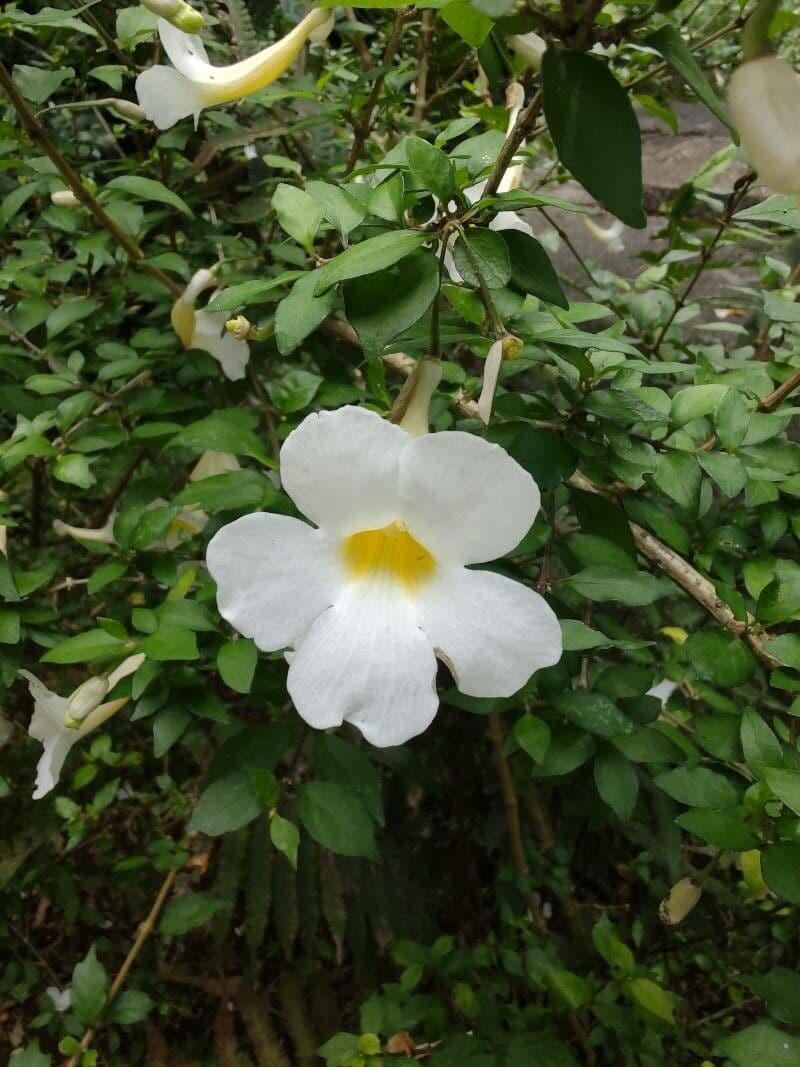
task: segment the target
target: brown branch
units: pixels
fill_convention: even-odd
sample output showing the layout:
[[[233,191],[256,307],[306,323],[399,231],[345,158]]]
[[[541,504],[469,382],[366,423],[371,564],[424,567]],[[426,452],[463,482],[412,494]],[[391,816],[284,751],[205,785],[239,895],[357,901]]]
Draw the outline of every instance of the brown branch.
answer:
[[[155,928],[155,923],[170,893],[179,869],[174,867],[166,876],[147,916],[140,925],[133,943],[119,971],[114,980],[98,1017],[94,1023],[84,1034],[78,1050],[64,1063],[63,1067],[76,1067],[84,1052],[90,1047],[105,1014],[124,984],[133,965],[146,941]]]
[[[594,24],[596,17],[600,12],[604,4],[605,0],[590,0],[576,30],[573,41],[574,47],[578,49],[584,48],[590,31]]]
[[[766,412],[770,412],[780,405],[784,398],[800,386],[800,370],[797,370],[784,382],[759,402],[759,411]]]
[[[726,603],[720,599],[712,582],[706,578],[677,553],[635,522],[629,521],[630,526],[637,549],[702,606],[719,624],[722,628],[745,642],[766,667],[773,668],[781,666],[780,661],[765,649],[765,638],[752,632],[746,623],[737,619]],[[579,472],[575,472],[568,480],[568,484],[574,488],[599,495],[610,495]]]
[[[434,25],[434,11],[430,9],[425,9],[422,14],[422,19],[417,58],[419,72],[417,76],[415,101],[412,118],[412,127],[416,128],[421,124],[427,105],[427,86],[430,51]]]
[[[495,195],[506,171],[520,145],[532,131],[534,123],[541,109],[542,103],[542,91],[537,91],[528,104],[521,112],[514,127],[509,134],[497,157],[494,167],[487,181],[483,191],[483,197]]]
[[[506,815],[506,823],[510,841],[512,862],[515,871],[521,879],[528,879],[530,872],[525,853],[519,814],[519,805],[509,763],[504,751],[504,732],[500,717],[495,713],[488,715],[488,730],[493,749]],[[538,895],[531,891],[526,891],[526,900],[532,924],[535,930],[543,936],[547,936],[548,930],[539,902]]]
[[[374,65],[374,60],[364,39],[364,35],[355,28],[352,35],[354,45],[359,54],[363,69],[367,71],[372,69]],[[348,21],[355,26],[359,21],[357,14],[353,8],[349,7],[345,9],[345,14]]]
[[[23,127],[31,138],[45,153],[56,167],[64,181],[80,201],[91,213],[99,225],[109,233],[133,262],[144,269],[176,296],[181,294],[182,288],[160,269],[144,262],[144,253],[137,243],[112,219],[83,183],[78,173],[61,153],[47,129],[38,121],[22,96],[5,66],[0,61],[0,84],[20,118]]]
[[[371,130],[373,114],[385,80],[385,72],[391,65],[399,46],[402,36],[404,25],[409,15],[408,9],[400,8],[396,10],[394,27],[387,44],[382,63],[383,70],[376,77],[366,103],[354,128],[354,141],[345,168],[346,174],[353,170]]]

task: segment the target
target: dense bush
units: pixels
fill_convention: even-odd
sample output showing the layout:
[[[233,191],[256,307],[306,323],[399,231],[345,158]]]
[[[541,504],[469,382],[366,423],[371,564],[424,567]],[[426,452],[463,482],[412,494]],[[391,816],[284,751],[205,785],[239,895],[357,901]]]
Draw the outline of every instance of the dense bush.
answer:
[[[304,16],[294,2],[205,4],[201,39],[217,68],[277,48],[242,68],[210,72],[197,44],[143,6],[9,4],[2,13],[0,389],[0,697],[0,1063],[185,1067],[382,1067],[411,1058],[434,1067],[713,1064],[784,1067],[800,1064],[797,906],[800,902],[800,448],[792,422],[800,379],[798,80],[783,73],[755,76],[769,25],[781,57],[797,60],[799,15],[760,4],[733,113],[747,142],[741,148],[723,99],[751,9],[737,3],[459,0],[414,8],[337,10],[329,37],[325,12]],[[730,142],[673,190],[642,182],[641,119],[677,138],[684,102],[706,107]],[[378,566],[400,604],[436,604],[439,622],[405,628],[372,605],[341,608],[311,546],[301,564],[273,556],[281,530],[340,557],[345,593]],[[652,240],[636,257],[613,251],[646,225]],[[188,29],[198,18],[173,0],[151,0]],[[343,621],[334,636],[314,621],[335,601]],[[437,584],[451,555],[462,593]],[[437,648],[439,714],[429,683]],[[297,531],[301,513],[323,529]]]

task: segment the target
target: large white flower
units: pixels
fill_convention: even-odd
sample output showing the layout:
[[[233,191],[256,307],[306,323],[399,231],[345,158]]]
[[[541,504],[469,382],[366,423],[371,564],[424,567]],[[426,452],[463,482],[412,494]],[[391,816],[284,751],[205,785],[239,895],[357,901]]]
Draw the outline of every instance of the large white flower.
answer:
[[[728,99],[731,115],[741,138],[741,142],[761,181],[778,193],[800,195],[800,80],[792,67],[778,56],[766,54],[746,61],[733,73],[728,88]]]
[[[93,677],[84,682],[68,697],[62,697],[51,691],[32,673],[20,669],[19,674],[27,680],[30,692],[34,700],[34,711],[28,730],[31,737],[42,742],[44,751],[38,762],[36,784],[32,799],[40,799],[53,789],[57,783],[66,757],[73,746],[117,712],[128,700],[127,696],[101,704],[102,699],[123,678],[137,670],[146,657],[142,653],[126,658],[108,677]]]
[[[208,545],[207,564],[218,585],[218,610],[236,629],[266,651],[293,648],[287,685],[299,713],[313,728],[326,729],[350,721],[376,746],[398,745],[425,730],[437,713],[436,656],[448,664],[462,693],[478,697],[509,696],[522,687],[536,670],[557,663],[562,651],[560,624],[543,598],[525,586],[493,572],[467,569],[468,565],[492,560],[512,550],[528,531],[541,501],[535,481],[501,447],[459,431],[414,436],[366,409],[350,406],[309,416],[287,437],[281,452],[282,484],[300,511],[317,527],[283,515],[254,513],[221,528]]]
[[[215,277],[212,271],[203,269],[195,273],[181,296],[175,301],[171,313],[171,323],[185,349],[199,349],[207,352],[220,363],[224,374],[231,380],[241,380],[245,375],[245,370],[249,357],[249,347],[246,341],[237,339],[224,328],[229,316],[227,312],[211,312],[195,309],[195,304],[201,292],[215,284]]]
[[[162,45],[173,66],[155,65],[138,76],[135,85],[138,100],[146,115],[160,129],[167,129],[185,117],[193,116],[196,124],[200,113],[204,108],[240,99],[257,91],[276,80],[285,72],[309,39],[320,40],[326,37],[333,25],[333,17],[330,11],[315,8],[284,37],[255,55],[229,66],[215,67],[210,63],[201,37],[183,32],[163,19],[158,20],[158,30]]]

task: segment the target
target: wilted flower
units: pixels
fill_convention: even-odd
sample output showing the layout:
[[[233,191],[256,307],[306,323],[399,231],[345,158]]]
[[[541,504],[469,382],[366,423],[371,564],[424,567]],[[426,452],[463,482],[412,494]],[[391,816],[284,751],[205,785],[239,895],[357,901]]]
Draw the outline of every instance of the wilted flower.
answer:
[[[101,703],[104,696],[113,689],[120,680],[136,671],[146,657],[142,653],[126,658],[108,677],[93,677],[77,688],[70,697],[62,697],[48,689],[36,676],[25,670],[18,671],[28,682],[30,692],[34,699],[34,711],[28,730],[31,737],[42,742],[44,750],[37,766],[37,776],[33,799],[40,799],[53,789],[58,782],[65,759],[73,745],[106,721],[127,703],[127,697]]]
[[[288,68],[308,40],[324,40],[333,25],[333,16],[328,10],[314,9],[283,38],[255,55],[228,66],[216,67],[211,64],[200,36],[184,33],[163,19],[158,21],[158,30],[162,45],[172,63],[172,67],[156,65],[137,76],[135,87],[139,102],[148,118],[160,129],[167,129],[185,117],[192,115],[196,123],[203,108],[237,100],[256,92],[279,78]]]
[[[212,312],[194,309],[199,293],[215,284],[215,276],[211,270],[201,270],[195,273],[183,293],[174,303],[171,314],[172,325],[184,348],[204,350],[220,363],[224,374],[231,380],[241,380],[245,375],[245,368],[249,358],[249,347],[246,341],[240,340],[224,329],[228,316],[226,312]]]
[[[767,54],[746,61],[734,72],[729,85],[728,97],[731,114],[744,148],[760,179],[775,192],[796,195],[800,193],[800,79],[789,64],[775,55]]]
[[[522,687],[536,670],[557,663],[563,649],[558,621],[544,599],[527,587],[491,571],[467,569],[511,551],[527,532],[539,507],[540,493],[532,477],[500,447],[470,434],[455,431],[415,436],[366,409],[350,406],[309,416],[287,437],[281,452],[281,482],[299,510],[318,527],[283,515],[256,512],[221,528],[208,545],[207,564],[218,585],[218,606],[223,617],[264,651],[293,648],[287,685],[299,713],[314,728],[325,729],[349,720],[376,746],[398,745],[425,730],[439,706],[435,686],[437,656],[449,666],[461,692],[478,697],[509,696]]]
[[[677,925],[682,922],[698,903],[702,895],[702,887],[690,878],[686,877],[678,881],[662,901],[659,908],[659,916],[666,925]]]

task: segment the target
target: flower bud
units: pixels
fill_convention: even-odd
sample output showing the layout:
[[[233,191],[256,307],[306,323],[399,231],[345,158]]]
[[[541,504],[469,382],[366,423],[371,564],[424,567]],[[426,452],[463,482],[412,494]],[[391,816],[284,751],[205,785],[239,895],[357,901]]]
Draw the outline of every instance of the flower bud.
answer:
[[[542,59],[547,47],[545,40],[533,31],[523,35],[516,35],[506,38],[506,43],[525,64],[529,68],[535,71],[540,71]]]
[[[252,324],[245,316],[240,314],[236,317],[226,321],[225,326],[227,331],[233,335],[238,340],[246,340],[252,328]]]
[[[742,145],[761,181],[775,192],[796,195],[800,193],[800,80],[791,66],[775,55],[763,55],[743,63],[734,73],[730,81],[728,97],[731,115],[741,138]]]
[[[314,43],[321,43],[325,41],[333,30],[335,19],[335,15],[332,10],[329,17],[320,25],[310,31],[308,36],[310,41]]]
[[[659,917],[664,924],[673,926],[682,922],[693,909],[701,898],[702,890],[692,879],[687,877],[677,882],[672,888],[668,896],[662,900],[659,910]]]
[[[139,121],[145,119],[145,112],[139,105],[131,101],[119,98],[114,98],[109,101],[108,107],[121,116],[132,121]]]
[[[66,189],[53,191],[50,196],[51,201],[55,206],[67,208],[72,208],[79,207],[81,202],[72,190]]]
[[[420,436],[429,432],[429,409],[431,400],[442,377],[441,360],[424,358],[417,362],[397,400],[392,411],[392,420],[412,436]]]
[[[66,724],[70,726],[81,722],[87,715],[98,707],[109,690],[109,683],[105,677],[96,676],[88,679],[77,688],[69,699],[66,710]]]
[[[194,9],[184,0],[141,0],[142,4],[153,13],[163,18],[182,31],[190,34],[197,33],[204,26],[204,20],[202,14]]]

